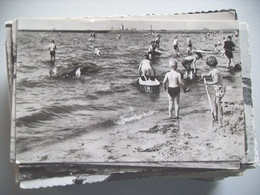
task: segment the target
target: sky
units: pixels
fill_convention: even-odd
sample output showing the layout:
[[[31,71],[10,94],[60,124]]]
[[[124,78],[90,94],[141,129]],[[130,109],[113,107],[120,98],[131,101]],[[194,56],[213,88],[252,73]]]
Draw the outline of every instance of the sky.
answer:
[[[154,16],[155,15],[144,16],[125,16],[111,17],[89,18],[82,17],[80,18],[18,18],[18,29],[21,30],[76,30],[81,31],[88,30],[119,30],[123,24],[125,29],[150,30],[152,25],[152,30],[202,30],[206,28],[211,30],[234,29],[238,29],[238,23],[235,19],[235,12],[217,12],[219,13],[195,14],[164,15]]]

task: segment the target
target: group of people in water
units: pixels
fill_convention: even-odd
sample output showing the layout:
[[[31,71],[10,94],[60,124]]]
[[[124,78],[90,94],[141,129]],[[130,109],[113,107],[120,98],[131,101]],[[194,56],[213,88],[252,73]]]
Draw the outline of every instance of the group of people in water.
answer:
[[[171,58],[169,62],[170,71],[165,74],[163,81],[163,86],[164,90],[168,92],[169,106],[169,117],[179,119],[179,106],[181,86],[183,87],[184,92],[189,91],[189,87],[185,86],[184,78],[192,80],[194,76],[198,78],[196,64],[198,60],[202,59],[202,52],[196,51],[193,50],[191,40],[187,37],[186,39],[187,43],[187,47],[186,52],[190,55],[188,55],[182,59],[181,63],[185,70],[185,76],[178,71],[178,63],[177,59]],[[202,74],[201,77],[210,78],[213,80],[211,81],[206,81],[204,78],[204,85],[213,85],[215,93],[214,102],[214,120],[221,120],[223,113],[223,109],[221,105],[221,100],[225,93],[225,88],[223,84],[222,76],[220,70],[216,67],[218,63],[216,56],[211,56],[206,59],[206,64],[210,67],[211,71],[206,74]],[[160,48],[161,35],[157,35],[154,41],[152,41],[147,53],[142,61],[139,66],[138,71],[139,76],[145,78],[143,79],[148,80],[152,77],[156,77],[156,73],[151,60],[155,58],[156,55],[160,55],[161,54],[155,50]],[[225,40],[223,37],[223,54],[225,54],[228,59],[227,67],[229,68],[234,66],[233,56],[233,52],[235,45],[232,41],[229,35]],[[52,40],[48,48],[50,52],[50,57],[51,62],[55,62],[55,56],[57,48],[54,40]],[[178,40],[176,35],[173,40],[173,51],[175,55],[180,55]],[[100,56],[100,51],[96,48],[94,52],[96,56]],[[212,52],[221,51],[217,49],[217,44]],[[175,109],[175,117],[173,117],[173,106]],[[95,34],[91,33],[91,38],[95,38]],[[121,39],[121,34],[117,35],[117,39]]]
[[[177,59],[171,58],[169,62],[170,71],[165,74],[163,81],[163,86],[164,90],[168,92],[169,106],[169,118],[180,119],[179,112],[180,92],[182,86],[184,92],[189,91],[183,79],[184,78],[192,80],[194,76],[198,78],[197,72],[196,65],[197,60],[202,59],[202,52],[197,52],[199,51],[192,52],[192,48],[191,39],[187,38],[187,52],[192,54],[184,57],[181,63],[185,70],[185,78],[178,70],[178,63]],[[221,100],[225,94],[225,88],[223,84],[222,76],[220,71],[217,67],[218,61],[215,56],[209,56],[206,60],[206,64],[212,69],[206,74],[202,74],[201,77],[204,78],[204,84],[207,85],[213,85],[215,93],[214,100],[214,108],[213,119],[216,121],[221,121],[223,114],[223,109],[221,104]],[[153,59],[154,56],[150,56],[152,51],[154,54],[155,48],[159,47],[160,40],[161,36],[157,34],[156,40],[151,42],[152,44],[147,53],[144,60],[140,64],[138,70],[139,76],[144,77],[147,81],[151,76],[155,77],[156,75],[155,70],[152,63],[150,59]],[[223,49],[224,53],[228,59],[227,68],[234,67],[233,52],[235,45],[232,41],[229,35],[223,44]],[[178,37],[176,35],[173,41],[173,49],[175,54],[179,55]],[[175,117],[173,117],[173,106],[175,109]],[[205,78],[212,80],[208,82]]]

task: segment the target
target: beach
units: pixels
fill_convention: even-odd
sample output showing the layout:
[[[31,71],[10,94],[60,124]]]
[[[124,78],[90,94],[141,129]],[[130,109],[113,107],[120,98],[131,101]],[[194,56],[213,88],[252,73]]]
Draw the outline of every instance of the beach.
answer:
[[[233,72],[226,68],[226,56],[217,55],[219,62],[218,66],[222,73],[227,92],[222,100],[224,112],[223,123],[213,122],[203,80],[199,78],[189,83],[190,92],[185,93],[181,90],[181,99],[180,120],[168,119],[168,102],[167,93],[161,87],[159,95],[152,95],[141,92],[137,84],[137,69],[151,37],[142,38],[138,33],[127,36],[122,35],[122,40],[116,44],[114,39],[115,35],[107,34],[97,34],[97,42],[81,44],[82,34],[72,35],[68,33],[62,33],[60,39],[58,34],[51,34],[58,40],[63,38],[63,45],[57,41],[57,64],[68,66],[75,61],[92,61],[102,68],[100,73],[88,75],[79,79],[53,79],[48,76],[49,65],[47,57],[38,54],[43,52],[43,45],[47,44],[47,35],[43,33],[35,39],[39,48],[30,53],[32,46],[28,45],[18,44],[18,51],[20,47],[22,59],[18,56],[17,121],[17,147],[16,158],[18,163],[35,162],[41,163],[46,162],[124,162],[128,163],[139,162],[208,161],[233,161],[240,160],[245,156],[244,141],[244,121],[241,71]],[[161,56],[153,61],[160,83],[165,73],[169,70],[168,61],[173,55],[171,41],[172,34],[164,34],[161,40],[161,46],[164,50]],[[209,72],[209,67],[204,63],[208,53],[197,64],[199,74]],[[205,35],[190,35],[195,43],[199,44]],[[97,58],[91,54],[96,46],[101,49],[101,57]],[[79,50],[74,51],[69,47],[65,47],[66,44],[76,44]],[[234,53],[236,63],[239,63],[239,49]],[[184,71],[180,63],[184,55],[175,58],[179,61],[179,70]],[[209,85],[209,91],[212,101],[214,96],[213,88]],[[108,44],[102,47],[102,41],[106,36]],[[213,43],[220,37],[212,37],[208,41]],[[21,33],[20,37],[28,37],[30,33]],[[32,62],[28,60],[35,56]],[[204,48],[209,44],[204,43]],[[60,48],[60,57],[58,54]]]

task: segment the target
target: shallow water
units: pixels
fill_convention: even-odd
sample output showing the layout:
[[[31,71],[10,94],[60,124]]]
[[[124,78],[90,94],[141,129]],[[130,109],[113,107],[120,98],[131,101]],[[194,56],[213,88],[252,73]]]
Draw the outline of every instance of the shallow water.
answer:
[[[97,129],[105,130],[112,125],[120,125],[142,119],[158,112],[167,112],[168,101],[166,92],[161,87],[159,95],[151,95],[141,92],[137,84],[137,70],[140,63],[149,46],[150,41],[156,38],[151,36],[143,37],[143,33],[122,33],[122,40],[117,40],[115,33],[98,33],[96,40],[92,42],[88,41],[89,33],[64,33],[40,32],[19,32],[18,37],[17,93],[16,106],[17,148],[18,152],[26,151],[33,147],[39,147],[49,143],[53,143],[73,136],[77,136]],[[88,75],[73,79],[58,79],[49,77],[50,61],[49,51],[46,49],[51,39],[54,39],[58,49],[56,53],[56,66],[70,67],[74,63],[90,62],[96,64],[102,68],[98,73]],[[168,69],[168,60],[174,56],[172,42],[175,34],[163,32],[160,46],[162,55],[153,61],[160,82]],[[196,81],[191,86],[197,88],[181,99],[181,108],[190,107],[201,110],[208,109],[208,102],[202,82]],[[227,34],[215,36],[211,36],[205,41],[205,34],[188,34],[195,49],[212,49],[215,43]],[[186,54],[186,38],[179,35],[179,46],[181,50],[181,55],[178,59],[179,63]],[[203,59],[198,61],[199,74],[209,70],[205,65],[206,54]],[[225,67],[226,57],[218,55],[219,64]],[[101,57],[94,57],[94,48],[101,50]],[[183,70],[180,64],[178,69]],[[234,59],[237,64],[239,59]]]

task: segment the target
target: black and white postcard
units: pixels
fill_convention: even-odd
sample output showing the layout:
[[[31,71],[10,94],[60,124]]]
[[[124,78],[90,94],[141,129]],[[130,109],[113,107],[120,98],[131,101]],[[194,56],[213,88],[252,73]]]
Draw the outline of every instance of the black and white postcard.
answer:
[[[12,103],[12,138],[11,157],[18,164],[40,164],[79,163],[95,165],[110,165],[168,167],[210,168],[229,169],[239,169],[241,161],[245,160],[247,141],[245,106],[250,104],[245,102],[245,86],[243,95],[242,74],[243,70],[239,22],[234,11],[227,12],[196,13],[167,16],[139,16],[98,18],[60,19],[18,19],[15,23],[17,30],[15,37],[15,67],[10,66],[9,75],[15,70],[15,82],[9,81],[11,93],[14,95]],[[206,15],[211,16],[205,21]],[[247,80],[243,79],[244,86]],[[247,96],[250,100],[251,93]]]

